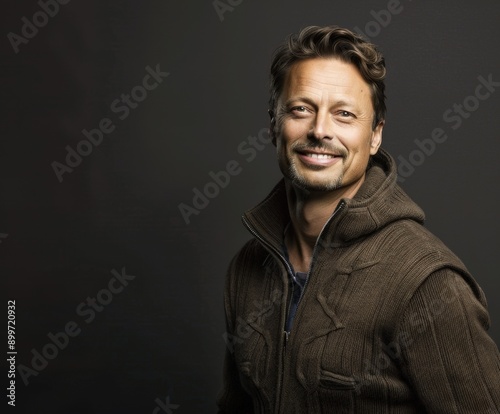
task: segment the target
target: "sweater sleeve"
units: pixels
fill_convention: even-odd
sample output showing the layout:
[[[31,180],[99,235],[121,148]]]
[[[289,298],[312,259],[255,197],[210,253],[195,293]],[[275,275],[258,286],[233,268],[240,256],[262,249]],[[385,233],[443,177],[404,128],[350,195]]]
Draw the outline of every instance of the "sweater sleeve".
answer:
[[[489,318],[485,302],[476,295],[463,277],[449,269],[442,269],[430,275],[414,294],[402,318],[398,334],[402,352],[402,364],[409,381],[428,413],[453,414],[451,413],[489,414],[500,413],[500,358],[498,348],[487,332],[489,325]]]

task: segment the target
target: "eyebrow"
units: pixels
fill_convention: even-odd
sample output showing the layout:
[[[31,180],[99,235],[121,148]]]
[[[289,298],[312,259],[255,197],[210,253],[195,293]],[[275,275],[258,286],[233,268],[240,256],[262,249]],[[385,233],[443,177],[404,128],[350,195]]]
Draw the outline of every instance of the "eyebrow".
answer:
[[[285,106],[288,107],[294,102],[299,101],[309,104],[313,106],[316,106],[312,99],[305,97],[300,96],[296,97],[292,98],[294,99],[290,99],[285,102]]]

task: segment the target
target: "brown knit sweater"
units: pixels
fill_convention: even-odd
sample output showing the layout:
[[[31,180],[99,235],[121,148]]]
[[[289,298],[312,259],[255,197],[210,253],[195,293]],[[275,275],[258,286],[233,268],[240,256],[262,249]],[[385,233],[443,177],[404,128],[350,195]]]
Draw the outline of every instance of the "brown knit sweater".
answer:
[[[233,260],[228,271],[225,292],[225,306],[227,322],[224,386],[218,401],[220,413],[301,413],[475,413],[500,413],[500,359],[498,349],[487,333],[489,318],[483,293],[459,259],[440,241],[423,227],[423,212],[396,183],[396,169],[391,157],[381,149],[374,158],[364,183],[354,198],[342,200],[318,238],[308,279],[289,337],[283,331],[291,292],[288,265],[281,252],[283,230],[289,221],[284,184],[280,182],[264,201],[243,216],[244,223],[256,238],[246,244]]]

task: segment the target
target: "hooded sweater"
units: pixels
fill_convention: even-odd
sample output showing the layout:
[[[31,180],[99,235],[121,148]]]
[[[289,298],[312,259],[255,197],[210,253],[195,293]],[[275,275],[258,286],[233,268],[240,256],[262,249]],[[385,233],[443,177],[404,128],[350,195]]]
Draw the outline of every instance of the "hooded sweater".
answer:
[[[444,413],[500,413],[500,356],[496,345],[488,334],[489,320],[485,296],[462,262],[436,237],[423,226],[424,213],[396,183],[396,167],[392,158],[382,149],[372,158],[362,185],[354,197],[340,201],[318,236],[306,282],[298,303],[291,332],[284,330],[293,291],[290,265],[282,253],[284,229],[290,221],[284,181],[280,182],[263,202],[244,214],[243,222],[254,237],[238,253],[229,265],[224,296],[227,330],[224,335],[227,346],[224,370],[224,386],[218,400],[220,413],[271,413],[275,414],[334,413]]]

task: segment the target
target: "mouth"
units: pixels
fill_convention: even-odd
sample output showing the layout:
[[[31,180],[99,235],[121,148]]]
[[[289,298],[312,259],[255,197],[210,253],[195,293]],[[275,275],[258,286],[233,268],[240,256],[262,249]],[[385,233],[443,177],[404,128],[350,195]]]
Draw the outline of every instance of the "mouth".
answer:
[[[307,165],[322,166],[326,167],[332,165],[342,159],[342,155],[328,152],[324,152],[308,150],[301,150],[297,152],[299,158],[303,163]]]
[[[321,159],[330,159],[335,157],[335,155],[331,154],[324,153],[306,152],[300,152],[299,154],[303,155],[307,157]]]

